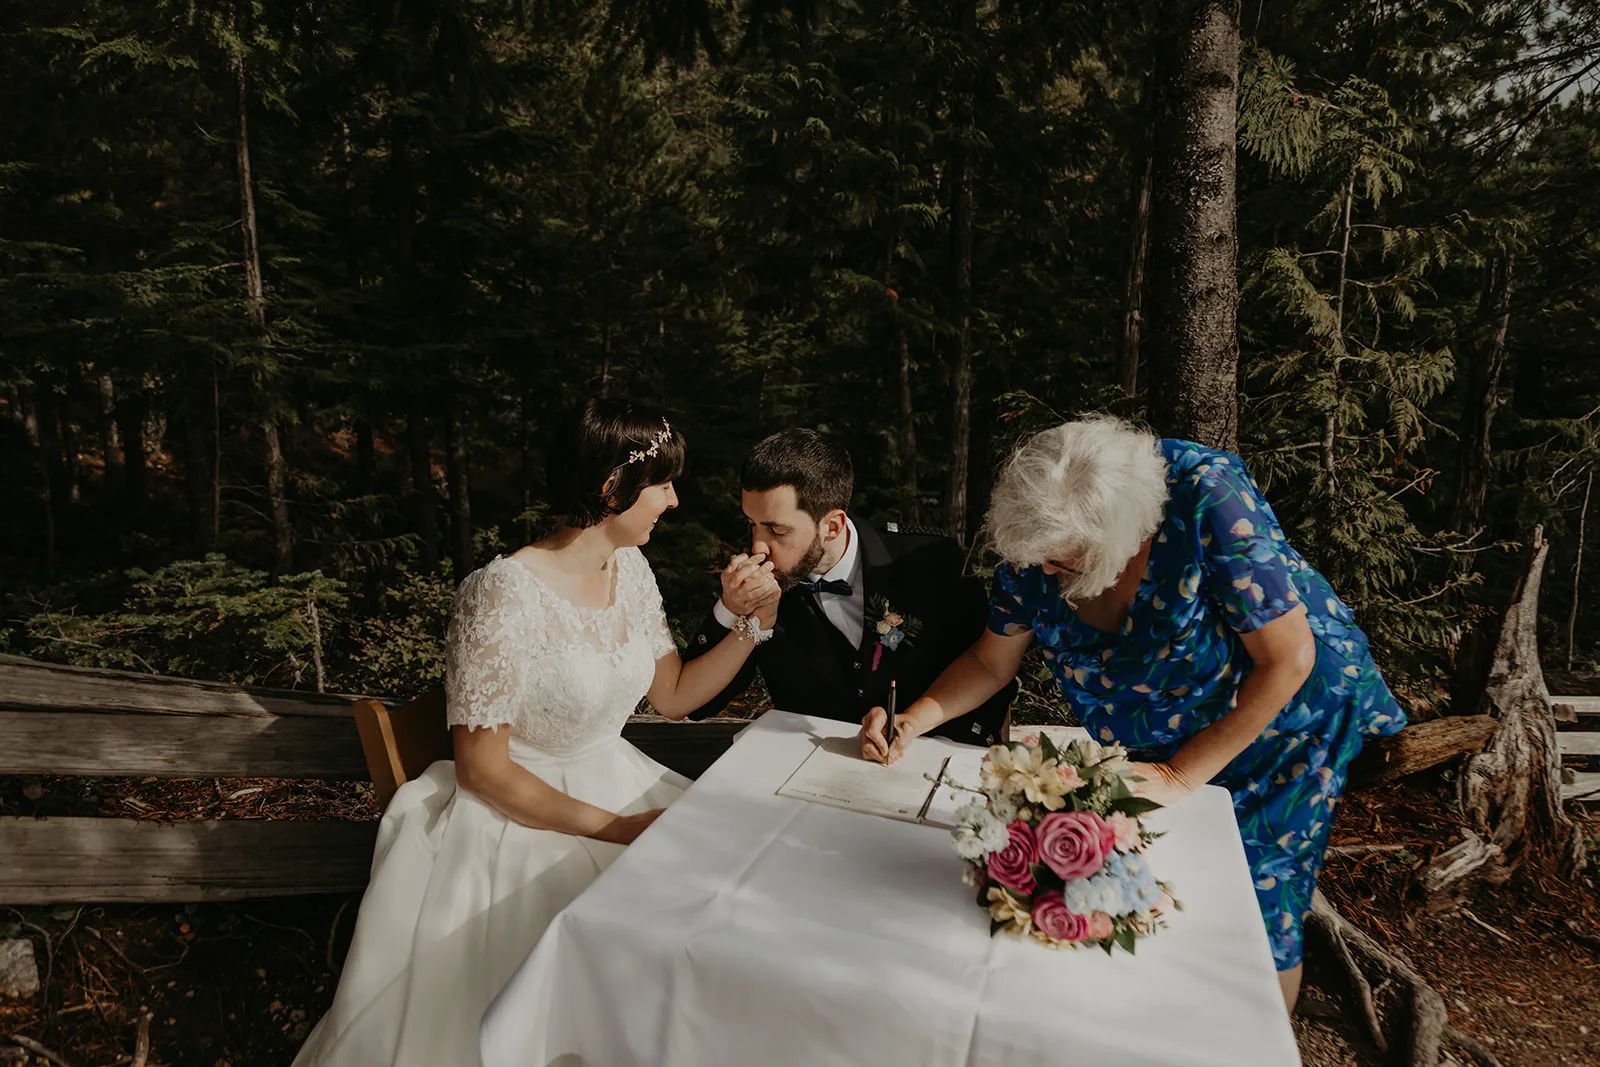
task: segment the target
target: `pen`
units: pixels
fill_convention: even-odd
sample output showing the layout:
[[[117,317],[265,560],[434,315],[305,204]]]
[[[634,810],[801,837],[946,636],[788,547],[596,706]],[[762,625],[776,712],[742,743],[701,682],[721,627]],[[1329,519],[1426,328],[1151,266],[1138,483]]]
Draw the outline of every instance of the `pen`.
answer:
[[[891,680],[887,700],[887,718],[885,729],[886,746],[892,746],[895,739],[895,722],[897,699],[896,681]]]

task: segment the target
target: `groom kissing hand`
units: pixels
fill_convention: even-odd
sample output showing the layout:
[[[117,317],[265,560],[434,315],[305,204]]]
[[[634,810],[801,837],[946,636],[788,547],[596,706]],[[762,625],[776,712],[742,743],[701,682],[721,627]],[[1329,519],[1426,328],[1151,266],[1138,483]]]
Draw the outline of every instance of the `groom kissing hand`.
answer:
[[[741,475],[741,504],[751,529],[750,553],[736,555],[722,574],[722,594],[684,654],[701,654],[736,631],[759,645],[729,687],[690,717],[713,715],[749,686],[759,668],[775,708],[859,724],[874,705],[883,705],[892,679],[903,707],[917,698],[985,630],[988,600],[981,581],[963,574],[964,555],[952,537],[900,531],[893,523],[881,530],[847,510],[853,491],[853,465],[846,451],[815,431],[797,428],[776,433],[760,442],[747,457]],[[1014,682],[972,712],[942,725],[932,733],[985,747],[1003,738]]]

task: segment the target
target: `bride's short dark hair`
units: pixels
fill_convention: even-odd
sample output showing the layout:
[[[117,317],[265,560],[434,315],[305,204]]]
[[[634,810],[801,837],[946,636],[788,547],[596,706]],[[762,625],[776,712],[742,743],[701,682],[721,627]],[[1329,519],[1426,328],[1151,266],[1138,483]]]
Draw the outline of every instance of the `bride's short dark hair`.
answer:
[[[620,399],[591,399],[568,413],[555,430],[546,459],[547,494],[554,516],[571,526],[584,529],[631,508],[645,488],[679,478],[684,468],[686,448],[682,435],[657,410]]]

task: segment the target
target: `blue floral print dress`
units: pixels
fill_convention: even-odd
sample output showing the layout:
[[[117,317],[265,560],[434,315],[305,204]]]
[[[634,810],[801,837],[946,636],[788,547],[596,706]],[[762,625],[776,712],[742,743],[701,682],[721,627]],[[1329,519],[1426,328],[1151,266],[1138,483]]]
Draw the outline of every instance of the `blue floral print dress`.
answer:
[[[992,587],[990,629],[1005,636],[1033,632],[1072,712],[1101,741],[1117,741],[1149,761],[1166,761],[1193,735],[1231,711],[1252,662],[1239,637],[1305,604],[1318,650],[1310,678],[1256,741],[1212,780],[1230,791],[1277,969],[1291,969],[1302,960],[1302,929],[1350,763],[1367,735],[1393,735],[1406,719],[1369,654],[1368,640],[1325,579],[1288,544],[1276,518],[1239,456],[1179,439],[1159,442],[1168,466],[1169,499],[1131,610],[1119,633],[1107,633],[1079,619],[1061,597],[1056,579],[1037,568],[998,567]]]

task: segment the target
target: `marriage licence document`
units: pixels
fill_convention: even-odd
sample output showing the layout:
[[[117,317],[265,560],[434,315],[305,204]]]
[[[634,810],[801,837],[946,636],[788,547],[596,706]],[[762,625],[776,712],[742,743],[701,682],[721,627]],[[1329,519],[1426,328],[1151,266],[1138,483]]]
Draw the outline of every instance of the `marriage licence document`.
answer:
[[[978,768],[985,753],[984,749],[913,742],[903,757],[890,767],[861,758],[858,739],[852,737],[822,739],[777,793],[784,796],[904,821],[951,827],[956,823],[955,812],[977,796],[954,786],[952,782],[972,789],[978,785]]]

